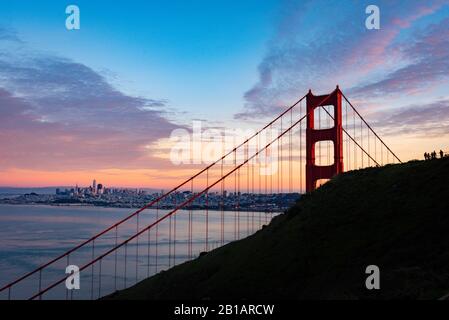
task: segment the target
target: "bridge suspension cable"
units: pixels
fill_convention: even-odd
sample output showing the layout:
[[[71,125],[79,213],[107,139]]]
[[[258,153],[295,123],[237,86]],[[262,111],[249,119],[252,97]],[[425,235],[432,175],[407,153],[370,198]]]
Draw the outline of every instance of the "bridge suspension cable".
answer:
[[[403,163],[402,162],[399,158],[390,148],[383,140],[373,129],[367,122],[364,118],[357,110],[345,95],[342,92],[342,95],[345,100],[350,106],[353,110],[360,118],[363,122],[368,128],[382,144],[394,157],[399,163]]]
[[[39,299],[55,290],[65,290],[66,299],[73,298],[73,292],[60,287],[71,275],[55,274],[53,270],[80,261],[80,272],[90,269],[90,298],[94,299],[97,291],[98,296],[119,289],[119,279],[123,278],[123,289],[128,286],[130,277],[128,263],[134,263],[132,282],[137,283],[143,274],[150,275],[185,260],[189,260],[202,252],[249,235],[271,219],[276,209],[274,203],[293,194],[304,193],[304,163],[303,145],[304,121],[309,115],[303,107],[305,95],[261,129],[227,152],[223,148],[223,156],[184,181],[168,192],[158,196],[142,207],[99,233],[14,281],[1,287],[0,293],[7,292],[7,298],[11,298],[11,290],[28,281],[25,296],[32,299]],[[345,96],[346,103],[345,124],[343,131],[347,136],[345,154],[349,162],[351,156],[350,143],[354,148],[353,161],[357,160],[356,147],[360,150],[361,157],[367,156],[369,166],[371,161],[379,166],[383,161],[377,159],[377,145],[375,139],[375,156],[370,155],[370,138],[375,137],[386,150],[399,159],[358,113]],[[353,111],[353,119],[357,115],[368,128],[368,151],[362,142],[357,141],[355,119],[352,127],[348,126],[348,103]],[[325,158],[330,162],[330,145],[327,141]],[[180,210],[186,210],[186,221],[177,217]],[[325,105],[331,94],[319,101],[320,106]],[[265,214],[257,207],[258,201],[263,202]],[[203,211],[194,210],[201,199]],[[322,107],[326,114],[333,119],[328,107]],[[33,282],[38,275],[38,286],[33,288]],[[148,209],[154,209],[153,213],[141,215]],[[299,144],[295,145],[294,138],[299,134]],[[319,160],[323,157],[320,144],[319,149]],[[321,111],[319,110],[319,126],[321,129]],[[363,140],[363,127],[359,135]],[[233,210],[233,217],[226,213]],[[234,192],[228,195],[226,188]],[[45,270],[48,279],[43,279]],[[324,119],[328,126],[331,121]],[[106,289],[108,282],[113,284]],[[134,259],[130,260],[131,251]],[[260,200],[252,200],[251,196]],[[146,237],[141,240],[146,231]]]
[[[80,272],[100,261],[110,254],[114,252],[118,249],[126,245],[141,235],[168,218],[175,216],[178,211],[191,203],[203,195],[207,194],[208,191],[222,181],[236,172],[254,158],[259,155],[259,153],[266,150],[278,139],[290,131],[307,116],[304,116],[289,127],[279,136],[268,143],[259,151],[244,161],[218,180],[211,184],[201,191],[197,193],[189,199],[178,205],[172,210],[154,222],[133,235],[121,243],[87,263],[79,269]],[[65,282],[68,276],[66,276],[37,293],[30,298],[32,300],[41,296],[53,288],[62,283]]]

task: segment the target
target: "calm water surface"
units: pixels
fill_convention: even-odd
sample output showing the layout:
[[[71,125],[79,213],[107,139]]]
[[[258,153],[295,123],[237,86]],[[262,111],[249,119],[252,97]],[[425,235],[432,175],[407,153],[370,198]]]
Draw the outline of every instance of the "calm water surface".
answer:
[[[32,270],[115,223],[135,210],[129,208],[67,207],[16,205],[0,205],[0,287],[5,284]],[[118,250],[114,253],[81,273],[81,289],[69,293],[62,284],[43,298],[66,299],[64,298],[85,299],[96,298],[131,285],[153,274],[194,257],[206,249],[206,211],[192,211],[192,247],[189,246],[189,211],[180,211],[175,218],[168,219],[155,228]],[[152,222],[169,211],[159,210],[146,210],[136,219],[131,219],[117,230],[113,230],[100,239],[93,246],[87,246],[78,252],[46,269],[41,276],[41,281],[38,274],[10,290],[12,299],[25,299],[39,290],[39,280],[42,288],[65,276],[65,269],[68,264],[83,265],[92,257],[101,254]],[[238,238],[242,238],[256,231],[271,218],[271,214],[256,212],[242,212],[238,214],[231,212],[208,211],[208,246],[209,250]],[[8,292],[0,293],[0,299],[8,299]],[[224,229],[222,234],[221,227],[222,218],[224,222]]]

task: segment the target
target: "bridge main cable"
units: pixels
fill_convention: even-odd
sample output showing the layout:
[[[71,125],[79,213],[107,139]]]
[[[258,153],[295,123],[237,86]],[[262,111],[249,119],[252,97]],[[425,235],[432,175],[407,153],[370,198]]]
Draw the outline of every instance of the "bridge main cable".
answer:
[[[354,111],[360,118],[371,131],[387,149],[401,164],[402,162],[398,157],[388,146],[372,128],[366,121],[364,118],[358,111],[344,94],[342,91],[342,95],[346,101],[351,107]]]
[[[199,176],[243,146],[262,132],[294,108],[307,97],[305,95],[298,100],[265,126],[243,142],[225,154],[216,161],[203,169],[172,189],[168,192],[153,200],[138,210],[129,215],[118,222],[100,232],[69,250],[60,255],[55,258],[9,283],[0,288],[0,292],[10,288],[25,279],[33,275],[60,260],[68,256],[72,253],[92,242],[137,215],[156,204],[178,190],[185,185]]]
[[[377,166],[381,166],[380,165],[364,148],[349,134],[345,128],[342,128],[343,132],[361,149],[371,160],[375,162]],[[323,108],[326,113],[328,114],[331,119],[335,119],[334,118],[329,112],[327,109]]]
[[[146,232],[161,222],[175,214],[178,211],[206,193],[212,188],[238,170],[269,147],[280,138],[283,136],[308,116],[305,115],[297,121],[290,127],[284,131],[281,135],[274,139],[259,151],[234,168],[232,170],[209,186],[193,196],[189,199],[179,205],[174,209],[138,232],[121,243],[107,251],[88,263],[81,267],[80,266],[79,273],[95,263],[101,260],[113,252],[132,241],[134,239]],[[32,296],[29,300],[33,300],[41,296],[53,288],[62,283],[72,275],[68,275],[60,280]]]
[[[251,160],[258,156],[263,151],[270,147],[273,143],[282,138],[285,134],[289,132],[308,116],[308,112],[306,114],[294,123],[277,137],[271,141],[264,147],[235,167],[212,184],[211,184],[201,191],[179,205],[171,211],[141,230],[118,245],[112,248],[106,252],[100,255],[83,266],[79,270],[80,272],[93,265],[118,249],[126,245],[134,239],[153,228],[166,219],[177,213],[177,211],[193,202],[195,200],[208,192],[209,190],[244,166]],[[41,296],[53,288],[64,282],[71,275],[67,275],[58,281],[52,284],[46,288],[40,291],[31,297],[30,300],[33,300]],[[299,100],[291,107],[284,112],[269,124],[261,130],[260,130],[250,138],[240,145],[232,150],[228,155],[233,153],[238,148],[257,135],[285,114],[307,96],[305,96]],[[321,100],[320,105],[327,101],[331,95],[330,94]],[[226,157],[224,156],[214,163],[217,163]],[[211,167],[209,166],[201,171],[203,172],[207,170]],[[190,178],[187,182],[192,180],[194,178]]]

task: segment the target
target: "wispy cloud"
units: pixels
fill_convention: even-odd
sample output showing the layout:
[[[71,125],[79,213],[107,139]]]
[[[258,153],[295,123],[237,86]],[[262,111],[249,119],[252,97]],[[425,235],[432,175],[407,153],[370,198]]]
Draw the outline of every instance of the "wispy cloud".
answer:
[[[407,90],[414,88],[409,80],[414,77],[413,82],[417,85],[421,82],[429,83],[435,70],[441,75],[440,66],[447,75],[446,63],[443,59],[425,63],[431,53],[425,51],[424,47],[434,39],[433,51],[440,51],[442,56],[448,53],[447,37],[434,38],[438,33],[444,32],[448,25],[447,20],[422,32],[416,31],[411,27],[416,22],[441,10],[449,2],[445,0],[425,1],[377,1],[381,11],[381,30],[370,31],[365,28],[365,8],[372,2],[364,1],[354,1],[351,6],[337,1],[287,2],[287,9],[282,17],[278,31],[270,43],[267,54],[259,66],[259,81],[245,93],[245,106],[241,113],[237,114],[235,118],[248,118],[269,116],[280,111],[279,107],[284,106],[311,88],[316,92],[329,92],[338,84],[360,98],[387,90],[393,92]],[[426,72],[424,77],[415,76],[422,72]],[[404,31],[409,33],[404,37]]]
[[[394,111],[388,111],[380,112],[373,116],[375,119],[374,126],[382,130],[382,133],[388,135],[409,135],[422,138],[426,138],[439,137],[449,135],[449,99],[442,99],[427,104],[413,105],[400,108]]]
[[[424,91],[437,82],[449,80],[449,18],[437,24],[429,26],[425,31],[420,33],[411,43],[401,44],[398,48],[402,53],[404,58],[411,62],[403,67],[390,73],[384,78],[380,80],[369,84],[356,87],[351,90],[351,94],[358,96],[360,95],[372,97],[395,94],[406,94]]]
[[[156,159],[152,157],[150,145],[159,139],[168,137],[173,129],[180,127],[170,119],[170,115],[165,110],[168,104],[165,100],[131,96],[112,87],[104,77],[87,66],[65,58],[28,53],[18,58],[11,55],[0,56],[0,141],[1,151],[0,164],[2,168],[20,168],[50,170],[94,170],[106,168],[145,168],[152,167]]]
[[[19,37],[16,31],[12,29],[8,28],[4,26],[0,26],[0,41],[9,41],[13,42],[22,43],[22,41]]]

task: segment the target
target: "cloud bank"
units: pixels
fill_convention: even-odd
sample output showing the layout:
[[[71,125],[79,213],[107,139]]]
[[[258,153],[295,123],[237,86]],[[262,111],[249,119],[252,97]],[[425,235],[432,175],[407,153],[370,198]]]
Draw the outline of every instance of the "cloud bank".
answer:
[[[152,156],[150,145],[159,139],[168,137],[172,131],[178,127],[164,110],[168,104],[164,100],[130,96],[114,88],[104,77],[87,66],[62,57],[39,54],[28,50],[17,54],[8,53],[0,56],[0,144],[1,148],[0,165],[1,169],[14,168],[23,168],[41,170],[94,170],[106,168],[151,168],[156,160]],[[0,39],[10,41],[10,36],[0,29]]]
[[[449,53],[448,38],[448,0],[422,1],[378,1],[377,5],[381,8],[381,30],[366,30],[365,25],[365,8],[371,3],[367,1],[354,1],[351,5],[343,4],[339,1],[322,1],[308,1],[286,2],[285,10],[275,36],[271,41],[266,56],[258,66],[259,80],[244,96],[246,102],[243,111],[234,117],[240,119],[271,116],[306,92],[311,88],[318,93],[331,92],[337,83],[348,93],[356,99],[365,100],[390,95],[401,95],[413,93],[431,87],[434,83],[449,80],[448,57]],[[434,20],[429,18],[439,14],[439,18]]]

